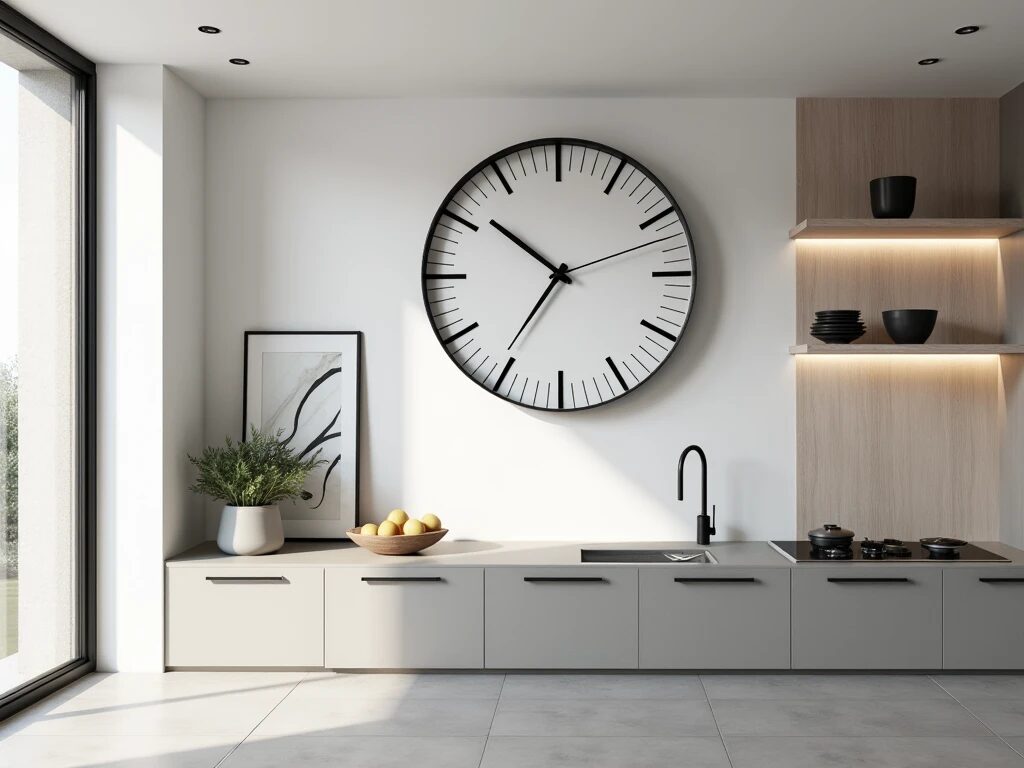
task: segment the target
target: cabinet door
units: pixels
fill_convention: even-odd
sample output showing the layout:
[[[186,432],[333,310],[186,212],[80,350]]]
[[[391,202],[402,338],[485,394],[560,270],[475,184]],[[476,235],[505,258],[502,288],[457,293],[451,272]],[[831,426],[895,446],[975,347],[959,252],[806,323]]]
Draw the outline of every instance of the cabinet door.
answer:
[[[715,566],[640,568],[640,618],[639,657],[640,667],[646,669],[788,669],[790,665],[790,568],[746,568]]]
[[[598,568],[586,567],[490,568],[486,572],[486,664],[488,668],[529,669],[634,669],[638,667],[638,574],[636,568]]]
[[[219,568],[169,567],[167,571],[167,592],[166,665],[177,667],[198,667],[323,666],[323,568],[272,567]]]
[[[483,570],[478,568],[376,567],[370,568],[339,567],[326,569],[326,628],[325,665],[332,668],[405,669],[478,668],[483,667]]]
[[[833,566],[797,566],[792,569],[792,666],[796,669],[939,669],[942,662],[942,574],[940,568],[928,566],[869,566],[837,564]]]
[[[1015,670],[1024,669],[1024,567],[1003,567],[965,568],[957,566],[943,570],[943,667],[949,669],[982,669]]]

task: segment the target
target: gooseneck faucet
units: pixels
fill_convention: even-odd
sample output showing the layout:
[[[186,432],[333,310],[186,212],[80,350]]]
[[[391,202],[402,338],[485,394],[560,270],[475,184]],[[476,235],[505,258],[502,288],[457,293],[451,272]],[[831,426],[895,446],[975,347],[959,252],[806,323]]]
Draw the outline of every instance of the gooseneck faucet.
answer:
[[[716,534],[714,517],[709,517],[707,513],[707,460],[704,452],[699,445],[691,445],[683,450],[678,461],[678,500],[684,500],[684,466],[687,456],[692,452],[696,452],[701,462],[701,511],[697,518],[697,544],[702,545],[710,545],[710,536]],[[714,516],[715,508],[713,504],[712,512]]]

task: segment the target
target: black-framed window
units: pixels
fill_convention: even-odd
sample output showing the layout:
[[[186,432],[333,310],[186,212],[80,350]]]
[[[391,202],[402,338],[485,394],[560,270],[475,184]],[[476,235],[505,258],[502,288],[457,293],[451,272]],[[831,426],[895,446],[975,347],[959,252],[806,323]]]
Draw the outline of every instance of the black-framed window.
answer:
[[[95,65],[84,57],[0,1],[0,719],[95,668],[95,436],[96,432]]]

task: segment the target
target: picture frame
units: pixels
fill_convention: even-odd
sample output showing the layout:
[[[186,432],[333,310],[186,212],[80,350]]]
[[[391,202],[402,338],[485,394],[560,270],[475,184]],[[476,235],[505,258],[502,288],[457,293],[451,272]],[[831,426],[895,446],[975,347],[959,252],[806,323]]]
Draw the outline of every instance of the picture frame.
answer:
[[[309,476],[301,500],[280,502],[285,537],[291,539],[340,539],[359,522],[359,444],[360,440],[362,331],[246,331],[244,335],[242,437],[245,442],[253,426],[269,434],[281,433],[281,438],[303,456],[319,455],[326,461]]]

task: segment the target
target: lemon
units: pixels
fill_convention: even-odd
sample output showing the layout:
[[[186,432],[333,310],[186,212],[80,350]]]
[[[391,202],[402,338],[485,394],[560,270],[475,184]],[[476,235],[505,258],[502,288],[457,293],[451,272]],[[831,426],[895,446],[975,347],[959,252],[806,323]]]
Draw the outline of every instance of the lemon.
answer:
[[[438,530],[443,526],[440,520],[435,514],[426,514],[420,520],[427,530],[432,531]]]
[[[409,519],[403,526],[402,530],[404,535],[418,535],[423,534],[426,530],[424,523],[416,519]]]
[[[377,524],[372,523],[367,523],[361,527],[360,531],[361,535],[374,536],[378,535],[378,528]]]
[[[386,520],[379,525],[378,530],[378,535],[386,537],[394,536],[400,534],[399,526],[394,522],[390,520]]]
[[[394,509],[388,514],[387,520],[392,522],[401,527],[409,518],[408,514],[403,509]]]

